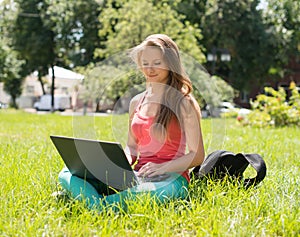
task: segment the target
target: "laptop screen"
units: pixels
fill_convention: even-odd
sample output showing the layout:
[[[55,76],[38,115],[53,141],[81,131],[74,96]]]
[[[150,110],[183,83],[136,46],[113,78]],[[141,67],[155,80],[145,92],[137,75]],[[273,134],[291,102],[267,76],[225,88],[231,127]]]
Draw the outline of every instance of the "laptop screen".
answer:
[[[85,179],[96,179],[110,186],[119,190],[123,190],[136,184],[137,179],[129,163],[120,143],[76,138],[60,136],[50,136],[51,139],[64,162],[72,174]]]

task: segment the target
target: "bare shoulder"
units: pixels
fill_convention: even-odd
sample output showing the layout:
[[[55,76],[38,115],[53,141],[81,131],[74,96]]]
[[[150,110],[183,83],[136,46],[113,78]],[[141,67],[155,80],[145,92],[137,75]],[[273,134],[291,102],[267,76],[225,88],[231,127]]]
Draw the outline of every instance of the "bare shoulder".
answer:
[[[137,102],[145,95],[146,91],[144,91],[134,96],[131,100],[132,103]]]
[[[199,107],[199,105],[197,101],[193,95],[189,94],[185,96],[184,96],[182,100],[181,107],[184,107],[182,108],[188,110],[191,109],[198,109]]]
[[[145,94],[145,91],[136,95],[130,100],[130,104],[129,109],[130,114],[135,110],[139,102]]]
[[[196,114],[195,113],[199,116],[200,119],[201,115],[201,112],[200,107],[197,101],[193,95],[191,94],[184,96],[184,98],[183,98],[180,106],[181,108],[182,114],[183,112],[186,115]]]
[[[145,94],[146,92],[145,91],[136,95],[131,99],[130,104],[135,105],[140,101]]]

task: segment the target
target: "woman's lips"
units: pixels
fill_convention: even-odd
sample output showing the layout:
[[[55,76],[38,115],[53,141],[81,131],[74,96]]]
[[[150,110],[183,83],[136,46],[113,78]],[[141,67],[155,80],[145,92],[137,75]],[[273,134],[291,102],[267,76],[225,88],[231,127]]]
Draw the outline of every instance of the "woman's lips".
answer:
[[[148,75],[148,77],[156,77],[158,75],[154,74],[156,75]]]

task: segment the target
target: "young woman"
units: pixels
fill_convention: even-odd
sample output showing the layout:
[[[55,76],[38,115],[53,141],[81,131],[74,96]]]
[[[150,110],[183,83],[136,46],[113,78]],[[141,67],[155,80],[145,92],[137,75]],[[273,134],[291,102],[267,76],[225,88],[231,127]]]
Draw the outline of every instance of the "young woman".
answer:
[[[191,81],[185,73],[181,62],[178,48],[174,41],[166,35],[160,34],[155,34],[148,37],[131,51],[132,58],[142,72],[146,80],[146,90],[132,99],[129,110],[130,116],[127,147],[125,151],[138,176],[151,178],[168,173],[167,179],[156,182],[145,181],[130,189],[106,196],[101,195],[107,190],[107,185],[84,180],[71,174],[68,169],[64,168],[59,175],[59,180],[63,188],[70,192],[72,197],[84,199],[89,207],[99,209],[112,204],[118,204],[121,208],[125,206],[125,200],[134,199],[138,194],[148,193],[160,202],[182,198],[186,198],[189,179],[188,170],[202,163],[204,156],[204,150],[200,122],[201,116],[199,106],[191,93],[192,89]]]

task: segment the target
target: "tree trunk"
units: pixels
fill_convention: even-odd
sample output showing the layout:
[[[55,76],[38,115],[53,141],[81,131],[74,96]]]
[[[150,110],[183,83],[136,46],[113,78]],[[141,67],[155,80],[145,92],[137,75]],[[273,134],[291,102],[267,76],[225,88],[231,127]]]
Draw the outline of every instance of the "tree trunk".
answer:
[[[84,102],[83,113],[83,115],[86,115],[87,113],[88,102]]]
[[[16,102],[16,96],[12,96],[11,94],[11,107],[17,109],[18,109],[18,106]]]
[[[46,94],[44,86],[44,82],[42,80],[42,76],[40,70],[38,73],[38,81],[40,82],[43,94],[44,96]]]
[[[51,111],[53,114],[54,110],[54,97],[55,81],[55,76],[54,69],[54,65],[51,65],[52,73],[52,77],[51,92]]]

